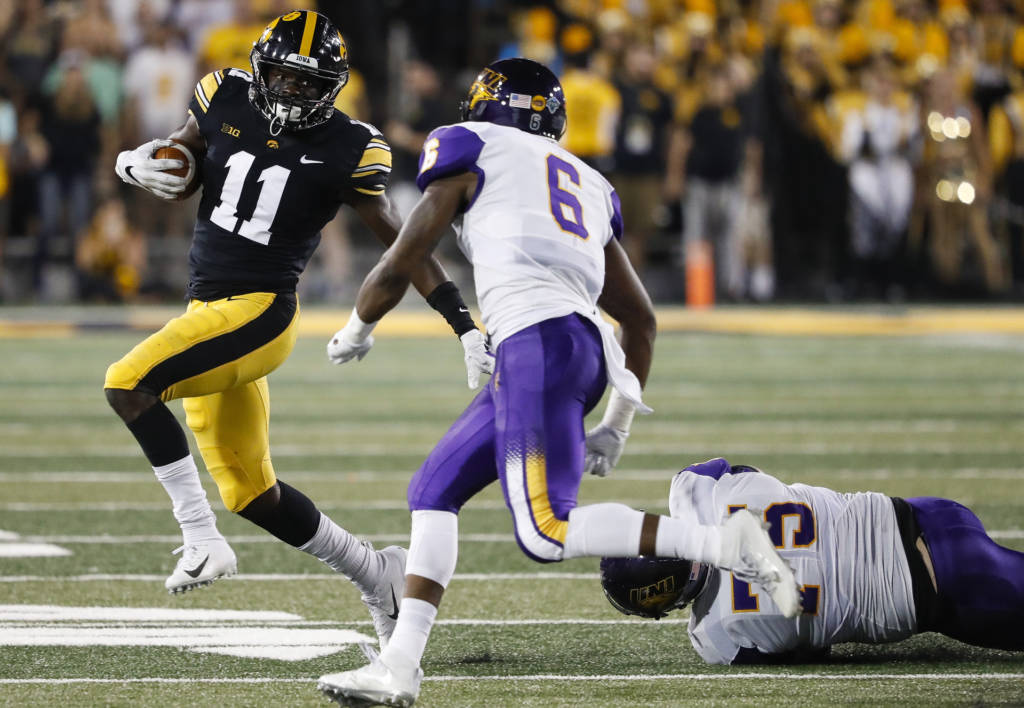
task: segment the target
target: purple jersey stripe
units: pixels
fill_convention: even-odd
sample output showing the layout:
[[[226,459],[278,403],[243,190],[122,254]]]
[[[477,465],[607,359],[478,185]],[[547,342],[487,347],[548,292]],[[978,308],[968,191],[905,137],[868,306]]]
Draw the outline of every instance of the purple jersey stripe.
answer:
[[[623,232],[623,220],[621,210],[621,201],[616,191],[613,189],[610,195],[613,211],[610,223],[613,235],[617,239],[621,240]]]

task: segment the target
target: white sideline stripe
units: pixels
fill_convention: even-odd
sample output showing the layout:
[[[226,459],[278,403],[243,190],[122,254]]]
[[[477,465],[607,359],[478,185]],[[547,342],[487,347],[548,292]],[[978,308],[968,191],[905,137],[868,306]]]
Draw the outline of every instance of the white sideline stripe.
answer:
[[[872,681],[881,680],[1017,680],[1024,679],[1024,673],[994,673],[869,674],[730,673],[695,674],[611,675],[568,675],[546,674],[531,675],[439,676],[425,676],[422,681],[431,682],[476,681],[636,681],[683,680],[691,681],[764,679],[791,680]],[[316,677],[281,678],[277,677],[211,678],[194,677],[190,678],[151,677],[122,679],[102,678],[30,678],[22,679],[0,678],[0,684],[7,685],[30,684],[113,684],[146,683],[178,684],[189,683],[229,684],[252,683],[312,683],[318,681]]]
[[[125,536],[103,535],[30,535],[19,538],[23,545],[38,544],[123,545],[149,543],[180,544],[181,539],[180,535],[131,535]],[[459,542],[478,543],[512,542],[515,537],[511,534],[487,533],[460,534]],[[409,534],[357,534],[360,539],[383,543],[409,543]],[[277,538],[268,534],[260,535],[232,536],[229,539],[232,544],[258,544],[279,542]],[[1024,539],[1024,529],[1005,529],[1003,530],[988,530],[988,535],[994,539]],[[3,548],[8,545],[17,545],[0,542],[0,558],[4,555]],[[58,553],[54,551],[48,555],[70,555],[70,552]]]
[[[152,474],[146,474],[141,470],[136,472],[94,471],[82,471],[66,470],[50,472],[0,472],[0,483],[22,482],[63,484],[70,483],[134,483],[154,485]],[[376,470],[330,471],[298,470],[289,474],[288,478],[295,481],[316,482],[328,481],[343,484],[359,482],[399,481],[408,482],[411,471],[388,472]],[[870,479],[934,479],[937,469],[933,468],[837,468],[829,470],[829,478]],[[943,477],[966,480],[981,479],[1024,480],[1024,468],[983,467],[944,471]],[[624,468],[615,470],[611,479],[623,481],[662,481],[668,484],[678,469],[662,469]],[[735,460],[740,453],[729,448],[729,456]],[[371,502],[356,507],[367,508]],[[8,503],[0,508],[18,504]],[[472,507],[480,502],[471,502]],[[695,459],[691,462],[704,461]]]
[[[56,557],[68,556],[73,555],[72,551],[50,543],[34,542],[12,542],[6,541],[0,543],[0,558]]]
[[[99,544],[117,544],[156,543],[181,544],[181,535],[138,535],[124,536],[102,535],[48,535],[46,536],[24,536],[19,540],[35,543],[57,543],[94,545]],[[510,534],[491,534],[482,533],[460,535],[459,540],[476,543],[499,542],[511,542],[515,538]],[[268,534],[263,535],[231,536],[229,540],[233,544],[249,544],[278,543],[279,539]],[[360,539],[384,543],[409,542],[409,534],[359,534]]]
[[[877,454],[987,454],[1021,452],[1024,448],[1020,443],[989,443],[974,445],[952,442],[930,442],[926,444],[904,443],[881,444],[817,442],[802,443],[782,440],[777,443],[754,443],[738,444],[734,441],[713,443],[703,438],[699,444],[704,447],[728,449],[733,456],[768,454],[838,456]],[[274,448],[274,458],[355,455],[369,457],[391,457],[397,455],[422,456],[431,449],[431,443],[419,445],[401,445],[392,443],[368,445],[318,445],[314,446],[280,445]],[[51,459],[100,457],[139,458],[141,454],[137,447],[119,446],[83,446],[76,452],[58,452],[33,446],[6,446],[0,453],[0,458],[46,458]],[[629,447],[631,454],[670,454],[679,452],[681,444],[677,439],[670,442],[637,442]]]
[[[229,620],[236,621],[302,621],[302,616],[280,611],[256,611],[180,608],[86,607],[18,604],[0,605],[0,621],[107,621],[132,622],[143,621],[208,622]]]
[[[83,574],[81,575],[57,576],[27,575],[15,576],[0,576],[0,583],[37,582],[94,582],[127,581],[152,582],[165,580],[166,575],[148,574]],[[596,580],[601,576],[597,573],[470,573],[462,574],[456,573],[453,579],[467,581],[522,580],[534,581],[539,580]],[[253,581],[294,581],[327,580],[338,583],[338,575],[330,573],[317,573],[315,574],[239,574],[218,582]]]

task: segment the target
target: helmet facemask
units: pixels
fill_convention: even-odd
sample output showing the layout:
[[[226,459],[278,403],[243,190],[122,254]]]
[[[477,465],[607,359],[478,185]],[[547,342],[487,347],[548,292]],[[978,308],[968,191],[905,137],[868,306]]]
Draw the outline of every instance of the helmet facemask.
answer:
[[[251,53],[250,60],[253,67],[253,81],[250,91],[250,101],[270,122],[270,134],[279,135],[284,129],[299,130],[316,126],[329,120],[334,111],[334,101],[341,89],[347,82],[349,74],[347,69],[340,74],[319,71],[313,68],[298,66],[261,55],[255,48]],[[269,87],[268,74],[276,66],[314,79],[322,85],[316,97],[309,97],[298,94],[275,91]]]

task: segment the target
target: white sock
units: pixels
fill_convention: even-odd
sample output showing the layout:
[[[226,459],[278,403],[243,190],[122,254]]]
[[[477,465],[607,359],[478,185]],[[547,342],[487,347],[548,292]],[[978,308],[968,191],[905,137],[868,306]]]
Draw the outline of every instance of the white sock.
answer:
[[[363,592],[368,592],[375,586],[383,567],[381,561],[372,547],[365,544],[321,512],[318,529],[312,538],[298,548],[316,557],[335,571],[346,576]]]
[[[574,508],[570,511],[563,552],[563,558],[594,557],[606,556],[615,557],[633,557],[638,555],[644,513],[622,504],[614,503],[598,503]]]
[[[425,600],[404,597],[400,604],[398,621],[390,640],[381,654],[381,660],[390,666],[406,668],[419,666],[430,633],[438,612],[438,608]]]
[[[458,543],[458,516],[450,512],[430,510],[412,511],[410,547],[406,563],[406,575],[415,575],[435,581],[445,589],[452,578],[457,563]],[[438,608],[425,600],[406,597],[400,603],[398,620],[394,631],[381,657],[389,666],[411,668],[419,666]]]
[[[655,554],[660,557],[674,557],[716,565],[720,562],[721,532],[718,527],[702,525],[688,520],[664,516],[660,516],[655,545]]]
[[[198,542],[225,539],[216,527],[216,519],[200,481],[198,471],[192,456],[188,455],[176,462],[153,468],[157,478],[167,492],[172,502],[173,513],[181,528],[185,545],[192,545]]]

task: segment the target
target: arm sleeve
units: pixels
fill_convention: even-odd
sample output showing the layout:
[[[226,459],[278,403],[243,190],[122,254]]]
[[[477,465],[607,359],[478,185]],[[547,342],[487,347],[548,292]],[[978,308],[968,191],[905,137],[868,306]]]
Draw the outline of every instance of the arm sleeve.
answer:
[[[416,182],[420,190],[424,191],[429,184],[435,180],[469,171],[475,172],[482,175],[482,171],[477,164],[484,142],[474,131],[457,126],[444,126],[431,132],[424,144],[419,161],[419,170]]]
[[[390,146],[380,134],[374,134],[367,143],[355,167],[349,177],[349,183],[352,189],[361,194],[371,196],[378,196],[383,194],[387,186],[392,167],[392,156]]]

